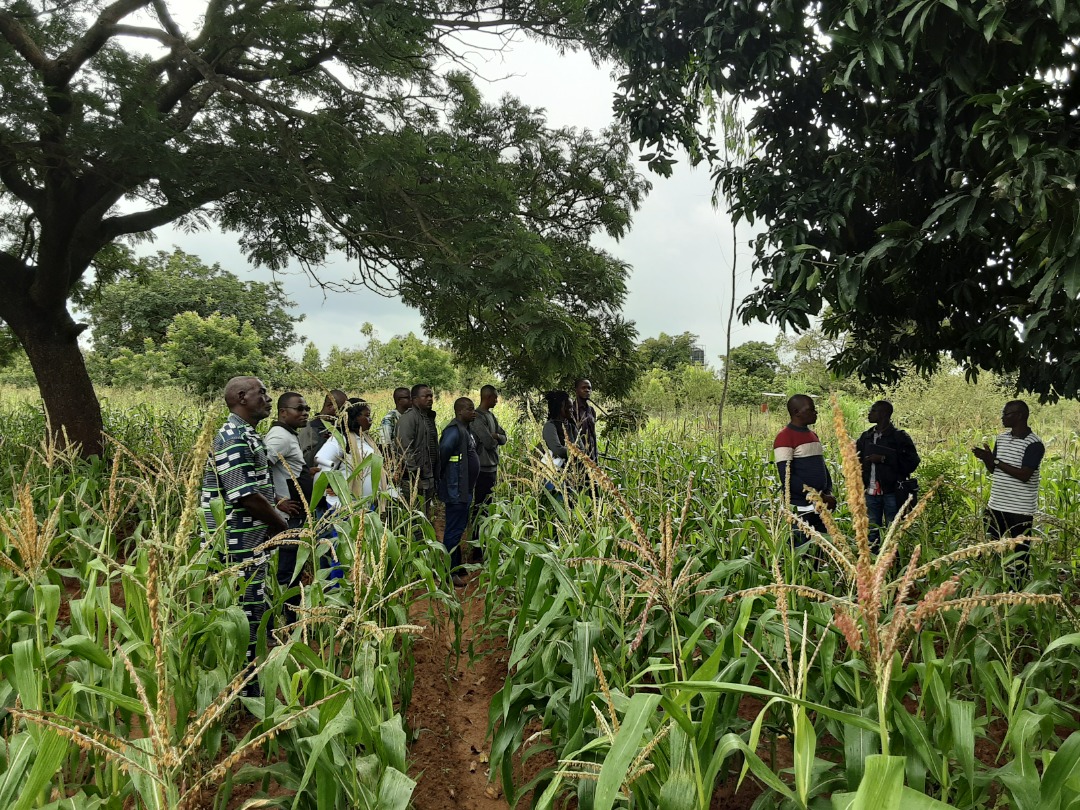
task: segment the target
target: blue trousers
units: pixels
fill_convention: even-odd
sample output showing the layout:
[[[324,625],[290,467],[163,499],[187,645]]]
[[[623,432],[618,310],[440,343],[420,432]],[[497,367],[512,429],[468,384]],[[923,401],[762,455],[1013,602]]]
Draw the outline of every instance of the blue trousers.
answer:
[[[869,537],[870,546],[874,553],[877,553],[880,547],[880,530],[887,530],[894,520],[902,503],[897,492],[877,495],[866,495],[866,500],[868,519],[870,524]]]
[[[468,523],[470,508],[470,503],[447,503],[445,511],[445,526],[443,540],[444,545],[451,557],[451,572],[457,572],[460,568],[462,563],[461,556],[460,542]]]

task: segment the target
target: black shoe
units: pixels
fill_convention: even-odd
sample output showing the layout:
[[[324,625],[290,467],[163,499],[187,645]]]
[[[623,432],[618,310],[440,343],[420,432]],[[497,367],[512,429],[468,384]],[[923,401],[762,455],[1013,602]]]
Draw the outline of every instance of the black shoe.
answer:
[[[466,587],[467,581],[464,577],[459,574],[452,574],[452,582],[455,588],[462,589]]]

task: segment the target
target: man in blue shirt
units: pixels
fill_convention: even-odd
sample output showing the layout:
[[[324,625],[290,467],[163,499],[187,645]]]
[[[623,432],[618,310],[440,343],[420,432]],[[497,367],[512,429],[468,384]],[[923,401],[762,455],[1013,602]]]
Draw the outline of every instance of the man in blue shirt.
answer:
[[[460,541],[467,526],[474,482],[479,473],[480,464],[475,439],[469,429],[469,425],[477,416],[472,400],[462,396],[454,402],[455,417],[444,429],[439,442],[439,460],[438,493],[446,508],[445,525],[443,543],[451,557],[452,579],[455,587],[465,587],[465,579],[460,575],[461,559]]]

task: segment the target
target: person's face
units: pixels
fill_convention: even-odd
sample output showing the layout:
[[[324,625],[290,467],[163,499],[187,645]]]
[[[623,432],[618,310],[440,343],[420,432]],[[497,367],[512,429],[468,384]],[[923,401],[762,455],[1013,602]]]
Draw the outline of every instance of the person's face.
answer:
[[[395,396],[395,407],[399,412],[403,413],[410,407],[412,400],[409,392],[406,391]]]
[[[571,413],[569,400],[563,400],[560,411],[560,418],[565,420],[570,418]]]
[[[431,410],[433,402],[433,393],[431,389],[425,387],[420,390],[412,400],[414,406],[423,411]]]
[[[482,400],[482,405],[487,409],[493,409],[497,404],[499,400],[499,397],[497,392],[486,395]]]
[[[298,397],[290,400],[287,406],[279,409],[278,419],[284,424],[294,429],[298,429],[307,426],[309,414],[311,409],[303,397]]]
[[[587,400],[591,397],[592,386],[590,380],[582,380],[576,387],[575,391],[578,398],[582,400]]]
[[[467,400],[463,405],[462,409],[457,414],[457,418],[463,423],[468,424],[476,418],[476,412],[474,404],[471,400]]]
[[[370,430],[372,424],[371,413],[370,409],[364,409],[357,417],[357,422],[363,432],[366,432]]]
[[[1001,419],[1003,427],[1011,429],[1023,425],[1023,417],[1021,408],[1016,405],[1008,405],[1003,409]]]
[[[811,425],[817,422],[817,414],[816,407],[812,400],[808,400],[796,413],[797,413],[804,425]]]
[[[272,408],[271,399],[263,382],[257,378],[253,378],[246,391],[240,393],[241,404],[247,408],[256,421],[260,421],[270,415]]]
[[[887,420],[884,411],[880,403],[874,403],[871,407],[868,414],[868,422],[876,424]]]

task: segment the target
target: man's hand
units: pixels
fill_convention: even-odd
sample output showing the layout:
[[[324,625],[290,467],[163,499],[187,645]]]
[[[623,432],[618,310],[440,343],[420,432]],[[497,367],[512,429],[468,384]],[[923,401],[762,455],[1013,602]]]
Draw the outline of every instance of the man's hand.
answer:
[[[881,454],[873,454],[866,457],[867,461],[874,464],[885,464],[887,460],[885,456]]]
[[[993,452],[985,442],[982,448],[977,447],[972,448],[972,452],[975,457],[987,464],[993,463],[994,459]]]
[[[829,494],[822,494],[822,500],[826,507],[829,511],[833,511],[836,507],[837,503],[837,499],[833,495]]]
[[[302,503],[298,501],[290,499],[279,499],[276,504],[277,509],[286,514],[293,516],[298,516],[303,514],[304,508]]]

